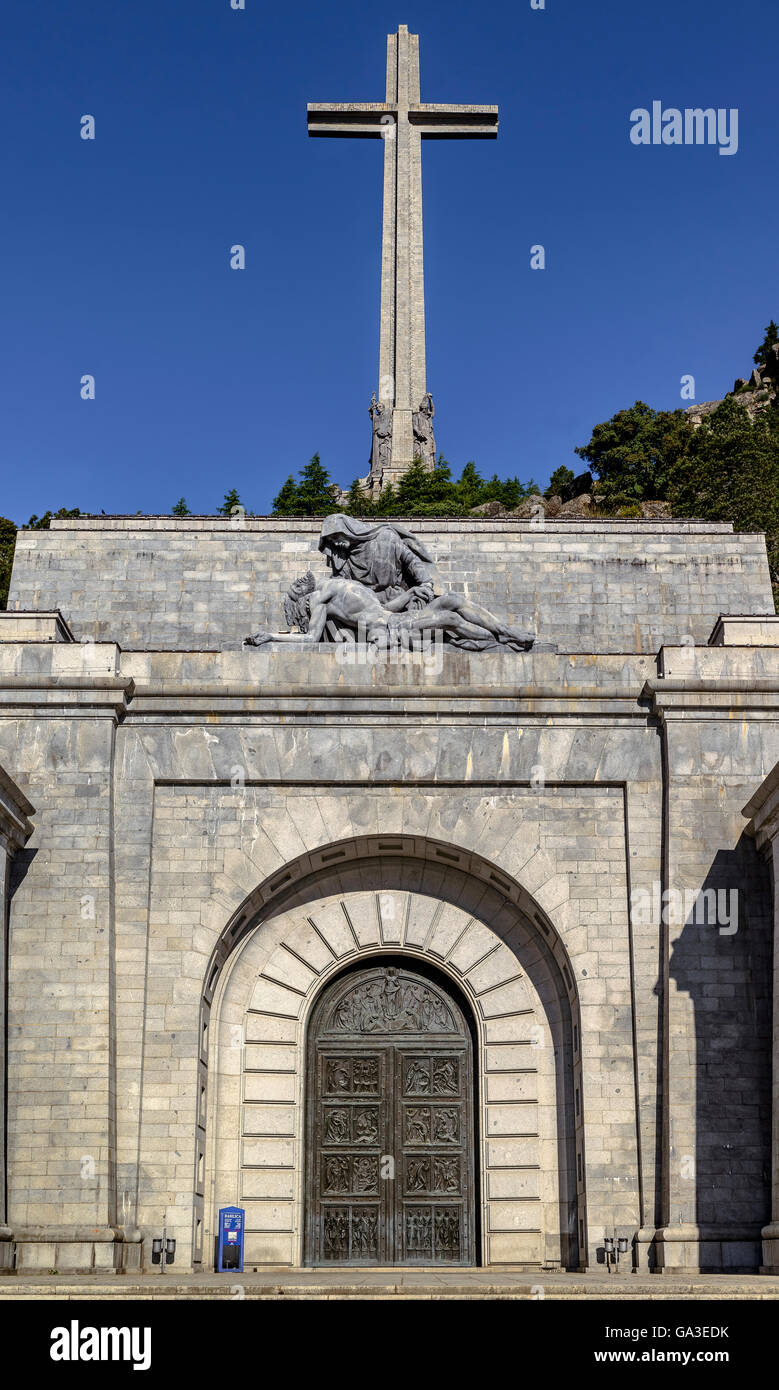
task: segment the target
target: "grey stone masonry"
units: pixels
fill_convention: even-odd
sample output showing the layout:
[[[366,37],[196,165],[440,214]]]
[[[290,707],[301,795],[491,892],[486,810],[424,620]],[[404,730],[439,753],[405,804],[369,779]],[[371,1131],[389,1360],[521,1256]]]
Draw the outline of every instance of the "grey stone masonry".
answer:
[[[323,987],[350,966],[400,955],[448,978],[472,1013],[478,1066],[480,1261],[533,1269],[598,1267],[606,1234],[627,1237],[639,1270],[777,1268],[777,1142],[772,981],[775,925],[767,849],[779,752],[779,656],[763,538],[704,523],[415,522],[412,528],[433,551],[443,581],[562,649],[386,653],[360,644],[240,646],[257,625],[280,626],[283,589],[309,567],[322,574],[318,522],[249,518],[241,527],[217,518],[99,518],[19,535],[8,618],[0,621],[0,761],[36,812],[21,807],[8,920],[8,1208],[1,1238],[7,1269],[108,1270],[146,1266],[163,1221],[177,1241],[177,1269],[211,1268],[218,1207],[239,1201],[247,1208],[248,1270],[304,1260],[307,1027]],[[665,913],[661,893],[676,894],[682,909]]]
[[[67,624],[59,612],[32,612],[0,610],[0,642],[71,642],[75,639]]]
[[[663,643],[706,643],[720,613],[774,615],[764,537],[734,534],[729,524],[664,522],[571,522],[468,519],[413,521],[413,530],[431,549],[444,584],[460,591],[511,623],[526,626],[567,652],[656,652]],[[77,638],[116,641],[125,649],[237,650],[247,634],[258,629],[276,630],[283,624],[282,597],[293,580],[310,567],[318,576],[327,572],[317,547],[320,521],[261,518],[111,518],[54,521],[50,530],[18,532],[8,610],[59,609]]]
[[[6,1156],[4,1138],[7,1126],[7,1102],[6,1087],[7,1065],[7,1033],[6,1004],[8,989],[8,923],[12,860],[14,855],[25,846],[33,831],[30,819],[35,809],[0,765],[0,925],[2,936],[0,942],[0,1133],[3,1137],[0,1141],[0,1269],[7,1267],[9,1244],[12,1233],[7,1224],[7,1189]]]
[[[29,818],[34,812],[34,808],[0,765],[0,844],[10,856],[18,849],[23,847],[32,833],[32,825]],[[0,873],[0,882],[4,881]]]
[[[710,638],[710,646],[764,646],[779,645],[779,615],[766,615],[761,617],[733,615],[720,615]]]
[[[772,1042],[774,1059],[772,1109],[772,1196],[771,1219],[762,1232],[763,1242],[763,1270],[768,1273],[779,1273],[779,762],[777,762],[765,780],[744,808],[743,815],[750,817],[749,831],[754,837],[758,848],[766,857],[770,867],[773,892],[773,1033]]]
[[[101,645],[50,642],[0,643],[3,674],[0,680],[0,761],[11,769],[37,808],[27,870],[15,886],[9,921],[8,1072],[13,1079],[8,1098],[9,1227],[13,1230],[18,1268],[80,1267],[113,1269],[116,1246],[114,1002],[113,833],[113,766],[116,726],[132,683],[115,676]],[[41,679],[49,685],[49,696],[41,695]]]

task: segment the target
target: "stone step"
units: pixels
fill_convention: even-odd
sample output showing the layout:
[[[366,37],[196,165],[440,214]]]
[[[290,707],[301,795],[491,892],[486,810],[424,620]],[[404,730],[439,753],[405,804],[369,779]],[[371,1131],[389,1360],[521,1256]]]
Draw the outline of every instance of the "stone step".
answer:
[[[362,1271],[359,1280],[316,1272],[307,1277],[297,1272],[278,1277],[236,1276],[186,1278],[89,1276],[40,1278],[10,1275],[0,1281],[0,1301],[35,1300],[71,1301],[152,1300],[367,1300],[588,1300],[630,1301],[647,1300],[765,1301],[779,1299],[779,1278],[755,1276],[674,1277],[622,1275],[607,1279],[602,1276],[563,1275],[499,1277],[469,1277],[447,1273],[427,1277],[421,1272],[386,1278]]]

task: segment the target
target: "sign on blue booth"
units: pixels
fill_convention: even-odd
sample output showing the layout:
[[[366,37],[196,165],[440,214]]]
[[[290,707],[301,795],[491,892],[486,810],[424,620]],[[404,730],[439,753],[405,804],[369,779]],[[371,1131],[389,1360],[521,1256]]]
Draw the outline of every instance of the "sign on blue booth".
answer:
[[[237,1207],[221,1208],[219,1214],[218,1252],[217,1272],[232,1271],[243,1272],[243,1262],[245,1211]]]

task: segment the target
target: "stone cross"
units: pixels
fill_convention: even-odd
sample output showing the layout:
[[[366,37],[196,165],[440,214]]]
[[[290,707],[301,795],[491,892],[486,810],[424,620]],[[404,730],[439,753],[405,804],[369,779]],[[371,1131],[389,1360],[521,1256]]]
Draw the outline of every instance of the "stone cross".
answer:
[[[379,387],[379,403],[392,412],[391,465],[383,467],[383,479],[376,478],[374,461],[371,483],[393,483],[410,467],[414,456],[413,417],[426,395],[421,159],[421,138],[493,138],[497,136],[498,106],[420,103],[419,39],[403,25],[387,39],[386,101],[373,103],[309,103],[308,128],[310,136],[369,137],[384,139],[384,170]]]

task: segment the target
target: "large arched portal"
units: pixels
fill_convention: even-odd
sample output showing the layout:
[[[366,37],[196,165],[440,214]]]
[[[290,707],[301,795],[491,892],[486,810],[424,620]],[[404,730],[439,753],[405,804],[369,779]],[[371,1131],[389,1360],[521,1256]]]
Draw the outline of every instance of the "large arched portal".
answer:
[[[369,968],[349,969],[323,990],[309,1023],[307,1053],[305,1225],[306,1264],[476,1264],[475,1127],[473,1037],[464,1012],[444,978],[414,961],[389,957],[376,959]]]
[[[194,1263],[208,1262],[219,1208],[237,1202],[246,1209],[246,1269],[311,1263],[447,1262],[538,1267],[581,1267],[586,1236],[581,1024],[575,978],[559,935],[533,898],[474,855],[463,866],[387,852],[393,845],[356,841],[334,845],[311,872],[296,876],[294,863],[269,884],[269,900],[247,899],[224,929],[205,976],[200,1025],[199,1110],[195,1158]],[[342,1115],[343,1154],[350,1166],[322,1162],[339,1156],[340,1143],[311,1143],[329,1103],[326,1080],[311,1067],[311,1053],[334,1060],[378,1061],[393,1118],[376,1116],[380,1143],[373,1143],[371,1124]],[[440,1123],[468,1127],[473,1147],[457,1146],[461,1172],[439,1162],[451,1140],[433,1134],[433,1114],[413,1117],[423,1125],[402,1135],[407,1109],[432,1110],[432,1101],[410,1093],[403,1061],[420,1059],[415,1086],[433,1085],[437,1048],[450,1042],[472,1069],[472,1080],[457,1077],[462,1111]],[[331,1013],[358,974],[390,969],[420,985],[425,1011],[399,1025],[388,1020],[408,1012],[406,1006],[377,1007],[386,976],[372,976],[376,988],[361,1013],[347,1004],[330,1030]],[[368,1183],[361,1206],[382,1207],[383,1233],[352,1235],[352,1209],[359,1184]],[[367,1154],[400,1166],[398,1191],[373,1190],[372,1164],[351,1165],[364,1144]],[[349,1210],[347,1231],[326,1254],[322,1211],[328,1206]],[[441,1207],[440,1241],[430,1257],[426,1219],[401,1231],[406,1215],[434,1217]],[[336,1109],[359,1108],[353,1069],[346,1089],[332,1093]],[[454,1031],[445,1036],[429,1024],[449,1010]],[[443,855],[444,847],[425,841],[419,849]],[[462,1224],[455,1240],[453,1208]]]

